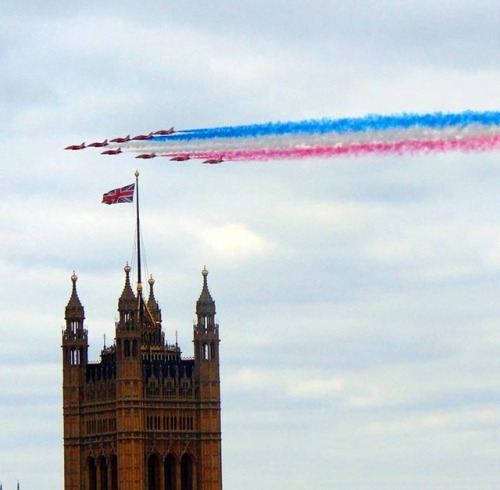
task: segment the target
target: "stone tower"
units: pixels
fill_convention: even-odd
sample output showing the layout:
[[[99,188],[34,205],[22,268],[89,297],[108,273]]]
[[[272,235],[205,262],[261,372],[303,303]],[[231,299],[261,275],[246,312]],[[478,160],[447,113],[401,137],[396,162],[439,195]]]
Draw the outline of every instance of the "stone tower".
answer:
[[[85,313],[77,293],[77,276],[72,274],[72,291],[65,313],[66,325],[62,335],[63,369],[64,464],[65,490],[222,490],[220,385],[219,366],[219,328],[215,320],[215,305],[208,288],[206,267],[203,271],[202,292],[196,304],[197,321],[193,328],[194,358],[183,358],[178,345],[165,343],[161,311],[154,295],[154,279],[149,279],[149,298],[145,301],[140,283],[135,294],[130,284],[130,268],[125,266],[125,285],[118,302],[118,320],[115,325],[115,343],[102,349],[99,362],[88,362],[88,335],[84,325]]]

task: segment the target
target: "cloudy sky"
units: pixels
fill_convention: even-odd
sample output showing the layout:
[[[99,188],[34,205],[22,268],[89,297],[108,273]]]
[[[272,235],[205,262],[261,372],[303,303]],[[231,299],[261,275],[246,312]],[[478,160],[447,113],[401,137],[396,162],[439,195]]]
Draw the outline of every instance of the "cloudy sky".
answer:
[[[206,263],[221,328],[224,487],[229,490],[419,489],[498,489],[500,482],[500,268],[499,155],[493,153],[316,160],[298,162],[230,163],[214,166],[157,160],[138,162],[131,154],[103,158],[98,151],[64,152],[64,146],[176,126],[181,129],[325,117],[344,117],[393,113],[500,109],[500,3],[496,0],[361,0],[133,1],[83,2],[2,0],[0,7],[0,152],[2,175],[0,327],[0,482],[9,490],[20,480],[22,490],[62,488],[62,422],[60,337],[74,269],[78,273],[78,293],[85,307],[93,360],[97,359],[105,334],[110,342],[124,278],[123,266],[133,258],[134,210],[130,205],[102,206],[102,192],[133,182],[136,167],[141,173],[142,224],[148,273],[153,273],[169,342],[177,335],[185,356],[192,355],[191,324],[201,285],[200,271]]]

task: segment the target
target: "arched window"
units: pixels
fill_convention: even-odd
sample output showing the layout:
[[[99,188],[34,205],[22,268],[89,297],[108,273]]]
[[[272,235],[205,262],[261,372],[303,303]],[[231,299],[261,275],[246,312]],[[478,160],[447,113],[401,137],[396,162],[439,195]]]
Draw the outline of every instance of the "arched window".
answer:
[[[111,490],[118,490],[118,466],[116,453],[111,456]]]
[[[105,456],[101,456],[99,459],[99,466],[100,486],[100,490],[108,490],[108,467]]]
[[[130,355],[130,343],[129,339],[125,339],[124,344],[124,355],[125,357],[129,357]]]
[[[148,459],[148,490],[160,490],[160,462],[158,456],[154,454],[151,454]]]
[[[170,453],[166,458],[164,463],[165,479],[165,490],[175,490],[176,486],[175,482],[176,464],[175,457]]]
[[[193,465],[191,455],[186,454],[182,456],[181,463],[181,490],[193,490]]]
[[[90,457],[88,461],[88,472],[89,486],[89,490],[97,490],[97,470],[95,460],[93,457]]]

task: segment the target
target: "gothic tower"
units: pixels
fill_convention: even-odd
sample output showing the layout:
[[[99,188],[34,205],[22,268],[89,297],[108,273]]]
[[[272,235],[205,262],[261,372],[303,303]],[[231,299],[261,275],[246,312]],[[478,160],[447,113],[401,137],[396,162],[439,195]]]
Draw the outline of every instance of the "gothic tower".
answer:
[[[65,436],[64,441],[64,460],[66,488],[78,488],[83,477],[81,465],[76,463],[80,461],[80,446],[82,422],[80,407],[82,400],[81,388],[86,379],[88,343],[87,332],[84,326],[84,309],[79,299],[76,287],[77,277],[74,272],[71,277],[72,285],[72,292],[65,311],[65,317],[66,325],[62,335],[63,373],[63,428]]]
[[[84,327],[84,309],[77,294],[75,273],[72,277],[72,291],[65,313],[66,325],[62,337],[63,367],[64,457],[65,490],[222,490],[220,385],[219,368],[219,328],[215,320],[215,305],[208,288],[206,267],[203,271],[202,292],[196,304],[197,321],[193,329],[194,358],[183,358],[178,343],[167,344],[163,330],[161,310],[154,294],[154,279],[149,278],[149,300],[144,300],[140,282],[134,294],[130,280],[130,268],[125,266],[125,285],[118,301],[118,319],[115,325],[115,343],[102,349],[99,362],[88,362],[88,348],[87,331]]]
[[[217,470],[221,465],[220,447],[221,443],[220,436],[221,432],[220,421],[220,388],[219,365],[219,327],[215,320],[215,305],[208,288],[207,280],[208,272],[205,267],[202,272],[203,278],[203,286],[201,294],[196,306],[197,321],[194,330],[195,372],[199,381],[199,389],[200,409],[198,414],[200,426],[203,428],[204,438],[200,445],[200,453],[199,458],[202,463],[200,467],[202,488],[219,488],[220,482],[220,476]]]

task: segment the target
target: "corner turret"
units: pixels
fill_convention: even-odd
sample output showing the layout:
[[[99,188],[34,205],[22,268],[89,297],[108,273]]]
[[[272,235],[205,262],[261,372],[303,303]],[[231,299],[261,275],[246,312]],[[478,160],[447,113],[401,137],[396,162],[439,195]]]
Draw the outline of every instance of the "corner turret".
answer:
[[[63,363],[66,365],[83,365],[87,364],[88,341],[87,335],[87,331],[84,327],[84,320],[85,318],[84,309],[78,296],[76,285],[78,278],[73,270],[71,278],[72,284],[72,292],[68,303],[65,310],[65,314],[66,326],[63,332],[62,344],[63,352]]]
[[[153,288],[155,281],[151,274],[148,283],[150,287],[149,297],[147,303],[147,308],[150,315],[155,324],[161,323],[161,311],[158,303],[155,298]]]
[[[197,322],[194,328],[195,360],[214,361],[218,365],[219,326],[215,322],[215,318],[216,310],[215,303],[209,291],[207,278],[208,272],[206,265],[202,271],[203,281],[202,291],[196,305]]]
[[[74,270],[71,279],[73,284],[72,288],[72,292],[68,303],[65,309],[65,319],[73,331],[76,331],[83,322],[85,318],[84,309],[78,296],[76,285],[78,278]]]
[[[136,313],[138,309],[138,301],[132,289],[130,281],[130,274],[131,268],[127,261],[127,263],[124,269],[126,276],[125,285],[121,295],[118,301],[118,309],[120,316],[120,323],[123,324],[129,323],[134,318]]]
[[[209,291],[207,278],[208,272],[206,265],[202,271],[203,283],[202,291],[196,304],[197,324],[198,327],[202,326],[213,330],[215,327],[215,316],[216,312],[215,303]]]

